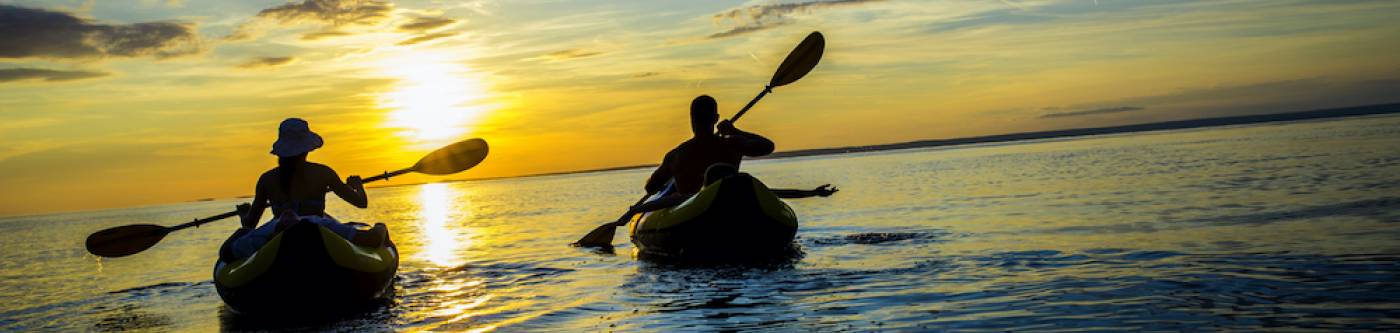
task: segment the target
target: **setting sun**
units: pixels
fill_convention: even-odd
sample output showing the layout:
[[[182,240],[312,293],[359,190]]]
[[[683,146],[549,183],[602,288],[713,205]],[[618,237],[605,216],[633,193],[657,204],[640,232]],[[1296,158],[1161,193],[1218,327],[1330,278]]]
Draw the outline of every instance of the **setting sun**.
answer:
[[[443,55],[418,51],[408,51],[382,61],[381,66],[384,73],[397,80],[392,90],[379,95],[379,106],[389,110],[387,126],[401,130],[397,133],[409,139],[432,145],[453,140],[470,132],[470,126],[493,108],[489,103],[487,91],[481,75],[473,72],[465,65],[451,62]]]

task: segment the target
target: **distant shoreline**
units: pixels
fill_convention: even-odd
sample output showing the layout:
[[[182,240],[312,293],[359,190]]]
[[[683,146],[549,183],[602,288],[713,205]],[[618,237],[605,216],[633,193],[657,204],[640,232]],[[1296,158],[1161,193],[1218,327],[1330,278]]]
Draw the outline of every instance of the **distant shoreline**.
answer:
[[[1074,137],[1210,127],[1290,121],[1322,119],[1389,114],[1400,114],[1400,103],[1370,105],[1272,114],[1224,117],[1150,123],[1116,126],[1030,132],[949,139],[920,140],[897,143],[857,146],[809,149],[779,152],[756,159],[775,159],[824,155],[963,145],[1054,138]],[[551,176],[603,172],[640,169],[654,167],[658,164],[644,164],[594,169],[556,172],[513,176],[454,179],[439,182],[480,181]],[[0,216],[4,219],[43,215],[107,210],[107,209],[70,211]],[[252,196],[244,195],[235,197],[217,199],[203,198],[185,201],[183,203],[195,203],[231,199],[245,199]],[[438,182],[420,182],[372,187],[379,188],[418,185]],[[177,204],[181,202],[151,204],[153,205]],[[125,209],[129,207],[111,209]]]
[[[1127,125],[1030,132],[981,136],[963,138],[922,140],[885,144],[808,149],[778,152],[751,160],[762,160],[853,153],[992,143],[1055,138],[1090,136],[1138,132],[1144,132],[1291,121],[1335,118],[1387,114],[1400,114],[1400,103],[1348,107],[1258,115],[1236,116],[1160,122]],[[652,168],[659,164],[643,164],[615,167],[511,176],[453,179],[431,182],[407,183],[377,186],[371,188],[386,188],[427,184],[542,177]]]
[[[754,159],[759,160],[893,150],[1017,141],[1053,138],[1059,138],[1184,129],[1305,120],[1336,118],[1386,114],[1400,114],[1400,103],[1359,106],[1259,115],[1234,116],[1125,125],[991,135],[962,138],[921,140],[886,144],[808,149],[778,152]],[[650,168],[659,164],[637,165],[512,176],[456,179],[441,182],[477,181],[551,176]],[[397,184],[382,187],[417,185],[425,183]]]
[[[923,140],[887,144],[811,149],[779,152],[762,158],[782,158],[847,153],[919,148],[1014,141],[1127,133],[1224,126],[1289,121],[1350,117],[1359,116],[1400,113],[1400,103],[1394,103],[1271,114],[1222,117],[1113,126],[1030,132],[981,136],[964,138]]]

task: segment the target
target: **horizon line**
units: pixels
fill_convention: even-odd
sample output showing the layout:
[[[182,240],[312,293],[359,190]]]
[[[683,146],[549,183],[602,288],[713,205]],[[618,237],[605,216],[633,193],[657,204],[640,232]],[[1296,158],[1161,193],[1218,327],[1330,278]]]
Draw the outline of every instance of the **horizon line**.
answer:
[[[1400,114],[1400,102],[1384,103],[1250,115],[1201,118],[1096,127],[1086,127],[1052,130],[1010,133],[954,138],[926,139],[879,144],[803,149],[776,152],[769,155],[744,159],[749,160],[763,160],[869,152],[903,150],[935,147],[968,145],[986,143],[1009,142],[1054,138],[1085,137],[1114,134],[1146,132],[1294,121],[1355,117],[1373,115]],[[436,181],[370,186],[366,189],[422,185],[426,184],[485,181],[620,171],[654,167],[660,164],[650,163],[589,169],[549,172],[507,176],[448,179]],[[104,211],[247,198],[252,195],[240,195],[226,198],[203,198],[132,206],[47,212],[15,215],[0,215],[0,219],[6,219],[50,215],[98,212]]]

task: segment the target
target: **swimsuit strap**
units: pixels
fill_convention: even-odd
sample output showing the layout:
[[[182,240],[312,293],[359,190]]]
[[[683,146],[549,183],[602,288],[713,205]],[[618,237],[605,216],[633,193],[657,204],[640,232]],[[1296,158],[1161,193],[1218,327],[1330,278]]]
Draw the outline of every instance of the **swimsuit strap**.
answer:
[[[272,202],[270,205],[273,210],[275,218],[284,210],[290,209],[299,214],[305,209],[311,209],[320,213],[316,215],[329,216],[325,214],[325,198],[320,198],[289,202]],[[293,197],[290,186],[284,190],[285,194],[288,198]]]
[[[278,216],[283,211],[290,209],[299,214],[305,208],[310,208],[323,214],[325,209],[325,199],[309,199],[300,201],[288,203],[284,202],[274,202],[270,205],[273,210],[274,216]]]

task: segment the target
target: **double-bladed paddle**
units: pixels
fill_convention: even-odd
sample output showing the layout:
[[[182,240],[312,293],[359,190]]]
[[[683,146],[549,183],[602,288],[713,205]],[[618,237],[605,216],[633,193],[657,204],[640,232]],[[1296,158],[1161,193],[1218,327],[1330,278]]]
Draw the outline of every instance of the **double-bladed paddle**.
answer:
[[[141,252],[153,246],[169,233],[180,230],[235,216],[240,212],[235,211],[195,220],[191,222],[169,227],[150,224],[140,224],[115,227],[96,232],[88,236],[85,243],[88,252],[103,257],[121,257]],[[463,171],[473,167],[483,161],[489,150],[487,143],[482,139],[474,138],[449,145],[434,151],[420,159],[417,163],[410,167],[362,179],[366,183],[381,180],[411,172],[435,175],[447,175]]]
[[[767,94],[771,92],[773,88],[789,84],[800,79],[810,72],[818,63],[823,55],[825,42],[821,33],[814,31],[807,36],[787,57],[780,65],[769,82],[760,93],[749,102],[734,116],[729,121],[734,123]],[[572,245],[582,247],[611,247],[615,232],[617,227],[624,225],[630,220],[632,214],[630,210],[616,221],[607,223],[595,228]],[[636,204],[640,204],[651,194],[647,194]]]

